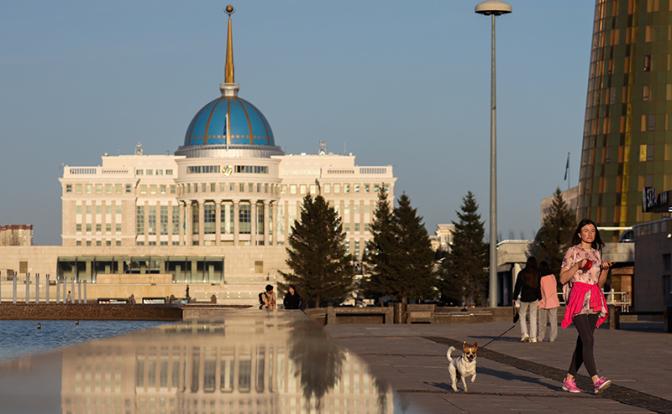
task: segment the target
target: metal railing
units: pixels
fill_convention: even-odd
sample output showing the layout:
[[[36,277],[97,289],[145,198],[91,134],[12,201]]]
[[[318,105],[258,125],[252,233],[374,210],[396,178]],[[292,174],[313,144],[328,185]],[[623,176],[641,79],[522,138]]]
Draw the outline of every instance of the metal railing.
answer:
[[[11,280],[11,293],[5,298],[0,273],[0,303],[4,300],[14,304],[19,303],[61,303],[66,304],[83,303],[87,303],[87,281],[75,280],[52,280],[49,274],[44,275],[43,284],[39,273],[34,273],[31,278],[31,273],[27,273],[22,277],[17,274],[13,274]],[[19,284],[24,284],[23,294],[19,296]],[[51,298],[51,291],[53,285],[56,289],[55,297]]]

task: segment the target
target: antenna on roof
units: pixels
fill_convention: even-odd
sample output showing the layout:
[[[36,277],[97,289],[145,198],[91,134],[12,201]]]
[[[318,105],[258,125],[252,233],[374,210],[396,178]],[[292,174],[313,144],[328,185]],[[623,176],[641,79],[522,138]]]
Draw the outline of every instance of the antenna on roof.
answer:
[[[143,147],[141,143],[137,143],[135,149],[135,155],[143,155],[144,152]]]

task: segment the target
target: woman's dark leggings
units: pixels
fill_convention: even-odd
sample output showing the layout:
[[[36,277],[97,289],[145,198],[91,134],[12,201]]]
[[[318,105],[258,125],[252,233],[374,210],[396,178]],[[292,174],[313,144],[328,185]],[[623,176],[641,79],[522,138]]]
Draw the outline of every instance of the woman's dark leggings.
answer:
[[[573,317],[573,323],[577,330],[579,335],[577,339],[576,345],[569,369],[571,375],[576,376],[578,371],[582,364],[585,364],[587,371],[591,377],[598,374],[597,373],[593,350],[594,344],[594,332],[598,316],[597,314],[583,314]]]

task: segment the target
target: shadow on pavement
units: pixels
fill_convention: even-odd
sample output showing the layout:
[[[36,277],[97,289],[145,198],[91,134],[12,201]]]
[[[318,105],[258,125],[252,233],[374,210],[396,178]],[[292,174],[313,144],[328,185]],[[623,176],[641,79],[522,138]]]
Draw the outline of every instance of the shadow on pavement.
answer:
[[[491,340],[497,338],[494,342],[520,342],[520,338],[518,337],[514,337],[508,336],[504,337],[500,337],[492,335],[477,335],[475,336],[471,335],[468,337],[473,338],[479,340]]]
[[[543,386],[553,391],[561,392],[561,385],[552,385],[545,382],[541,381],[541,379],[524,375],[511,373],[510,372],[498,370],[486,367],[482,367],[477,370],[478,373],[488,375],[507,380],[514,380]]]

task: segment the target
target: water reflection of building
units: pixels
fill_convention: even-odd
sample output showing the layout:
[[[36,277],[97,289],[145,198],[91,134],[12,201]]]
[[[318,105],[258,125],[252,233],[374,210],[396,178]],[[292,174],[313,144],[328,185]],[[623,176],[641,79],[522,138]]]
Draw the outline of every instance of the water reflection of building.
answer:
[[[296,339],[304,340],[307,335],[296,336],[295,327],[286,325],[287,320],[272,317],[253,320],[230,321],[214,324],[191,324],[167,326],[150,333],[111,339],[63,351],[62,378],[62,412],[67,413],[144,413],[297,413],[314,411],[317,404],[316,398],[305,397],[322,384],[332,384],[320,399],[320,413],[359,412],[392,412],[392,393],[388,390],[382,391],[363,363],[355,356],[332,346],[337,358],[342,358],[339,372],[333,373],[323,367],[324,360],[302,353],[306,360],[296,359],[294,349]],[[313,369],[310,373],[311,384],[304,382],[300,374],[302,369]],[[322,350],[329,345],[316,341],[311,349]],[[383,400],[390,402],[381,407]]]

